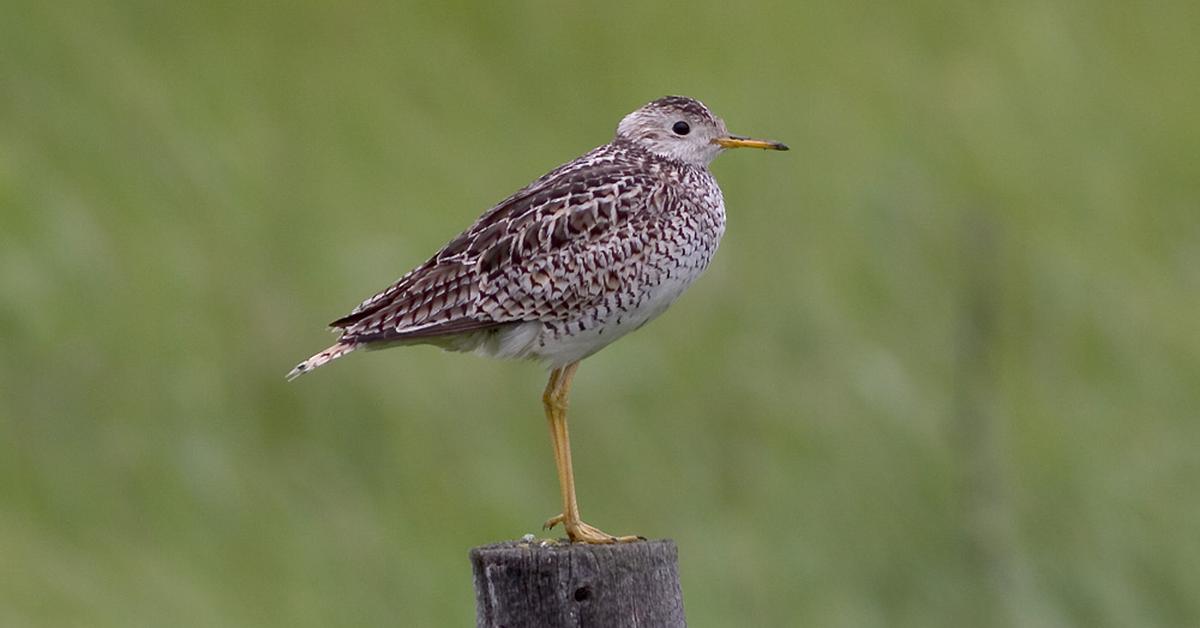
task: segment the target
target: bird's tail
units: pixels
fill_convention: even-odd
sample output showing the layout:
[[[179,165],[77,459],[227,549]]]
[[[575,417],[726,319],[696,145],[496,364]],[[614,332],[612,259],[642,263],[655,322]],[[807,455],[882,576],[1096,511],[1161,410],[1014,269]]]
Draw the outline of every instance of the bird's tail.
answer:
[[[286,379],[290,381],[312,370],[355,350],[359,345],[351,341],[343,341],[337,343],[305,360],[299,364],[287,374]]]

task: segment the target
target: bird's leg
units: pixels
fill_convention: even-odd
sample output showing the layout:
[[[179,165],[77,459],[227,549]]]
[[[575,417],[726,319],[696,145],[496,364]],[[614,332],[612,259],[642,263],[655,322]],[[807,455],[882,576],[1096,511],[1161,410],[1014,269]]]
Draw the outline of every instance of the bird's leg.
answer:
[[[636,536],[615,537],[583,522],[580,517],[576,497],[567,423],[567,408],[569,392],[573,378],[578,367],[578,361],[565,367],[553,370],[543,396],[545,410],[550,429],[563,505],[562,513],[545,522],[544,527],[551,528],[559,523],[563,524],[569,539],[573,542],[596,543],[612,543],[639,540]]]

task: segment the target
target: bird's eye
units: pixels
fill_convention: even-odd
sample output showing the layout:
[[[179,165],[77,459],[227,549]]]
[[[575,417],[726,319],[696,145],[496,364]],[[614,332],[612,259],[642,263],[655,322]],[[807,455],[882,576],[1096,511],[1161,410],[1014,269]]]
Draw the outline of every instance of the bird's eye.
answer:
[[[672,128],[673,132],[679,135],[687,135],[690,131],[690,127],[687,122],[681,120],[674,123]]]

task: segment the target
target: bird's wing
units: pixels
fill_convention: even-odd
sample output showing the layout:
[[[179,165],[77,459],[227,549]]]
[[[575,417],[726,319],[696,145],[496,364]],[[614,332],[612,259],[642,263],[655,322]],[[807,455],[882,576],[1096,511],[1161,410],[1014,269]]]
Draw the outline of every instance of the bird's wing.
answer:
[[[641,240],[635,236],[641,224],[654,218],[649,208],[663,206],[668,189],[663,178],[615,159],[574,161],[551,172],[486,212],[467,230],[447,244],[435,256],[330,325],[342,330],[342,339],[359,343],[413,339],[485,329],[521,321],[540,320],[597,296],[601,288],[617,280],[605,265],[641,253]]]

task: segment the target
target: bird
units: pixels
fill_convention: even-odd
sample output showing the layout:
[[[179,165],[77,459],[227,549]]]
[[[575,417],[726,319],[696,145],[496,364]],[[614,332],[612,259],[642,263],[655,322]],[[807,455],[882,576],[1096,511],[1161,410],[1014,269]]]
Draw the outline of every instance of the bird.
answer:
[[[536,360],[548,368],[550,377],[541,399],[551,435],[562,504],[561,512],[544,523],[546,530],[562,523],[570,543],[603,544],[634,541],[642,537],[610,535],[582,521],[577,501],[567,422],[568,396],[580,362],[663,313],[710,264],[726,226],[724,197],[708,165],[726,149],[747,148],[788,151],[783,143],[729,134],[724,122],[695,98],[668,95],[650,102],[621,118],[612,140],[554,169],[485,211],[476,221],[427,260],[332,323],[338,342],[297,365],[287,376],[288,381],[357,350],[423,344],[499,358]]]

